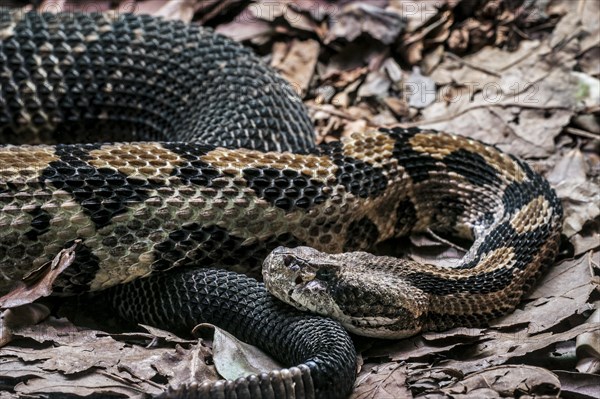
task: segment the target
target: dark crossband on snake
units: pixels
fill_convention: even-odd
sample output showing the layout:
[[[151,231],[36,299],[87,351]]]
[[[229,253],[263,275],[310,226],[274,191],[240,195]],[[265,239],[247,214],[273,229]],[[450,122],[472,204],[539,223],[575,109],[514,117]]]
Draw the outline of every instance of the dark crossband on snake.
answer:
[[[75,261],[55,281],[54,292],[62,295],[109,289],[114,305],[125,318],[188,333],[197,323],[210,322],[263,349],[283,362],[289,368],[228,381],[199,383],[171,388],[164,398],[339,398],[350,394],[355,379],[356,353],[347,331],[383,338],[402,338],[425,331],[479,325],[511,311],[557,254],[562,216],[561,203],[547,182],[524,162],[480,141],[431,130],[388,128],[356,133],[338,142],[315,146],[312,124],[301,101],[286,82],[241,45],[202,27],[140,15],[25,13],[3,9],[0,14],[0,291],[4,295],[16,281],[48,262],[78,239]],[[380,241],[429,230],[473,241],[466,255],[449,268],[364,253]]]

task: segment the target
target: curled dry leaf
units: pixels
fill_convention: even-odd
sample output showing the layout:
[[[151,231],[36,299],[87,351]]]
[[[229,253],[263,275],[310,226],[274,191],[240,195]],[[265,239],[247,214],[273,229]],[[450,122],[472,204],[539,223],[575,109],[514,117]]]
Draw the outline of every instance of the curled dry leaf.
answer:
[[[14,337],[30,339],[17,341],[0,349],[0,357],[10,361],[0,363],[0,375],[11,379],[14,383],[13,390],[20,395],[34,395],[46,392],[84,396],[99,392],[105,395],[118,394],[133,397],[141,392],[157,395],[167,387],[153,381],[164,380],[173,385],[197,381],[218,379],[214,368],[206,366],[207,349],[197,342],[185,345],[154,338],[150,335],[147,341],[155,343],[152,348],[128,344],[132,336],[116,334],[112,336],[102,332],[78,327],[63,319],[50,319],[33,327],[24,327],[14,332]],[[139,340],[143,336],[137,335],[134,339]]]
[[[204,337],[208,330],[212,332],[213,350],[213,361],[218,372],[224,379],[234,380],[240,377],[281,369],[282,365],[275,361],[268,355],[259,349],[240,340],[231,334],[211,324],[201,324],[194,329],[202,328]]]
[[[273,26],[266,21],[253,19],[251,20],[245,20],[235,20],[229,23],[220,25],[216,28],[216,32],[229,37],[234,40],[241,42],[250,40],[252,43],[259,44],[266,43],[275,31]]]
[[[480,338],[480,342],[468,351],[463,351],[462,355],[471,355],[463,360],[459,359],[449,359],[439,362],[442,365],[460,370],[466,374],[489,367],[503,364],[510,360],[518,359],[533,352],[548,348],[552,348],[558,343],[573,339],[582,334],[589,332],[600,331],[600,324],[582,324],[562,333],[552,333],[548,332],[532,335],[529,334],[527,330],[517,330],[505,333],[496,331],[489,329],[484,331]]]
[[[45,264],[23,277],[23,282],[10,292],[0,298],[0,307],[5,308],[31,303],[39,298],[47,296],[52,293],[52,284],[56,279],[66,268],[72,264],[75,259],[75,252],[82,240],[75,240],[74,244],[70,247],[59,252],[52,261]]]
[[[576,343],[576,347],[577,353],[580,358],[587,357],[593,357],[600,360],[600,331],[595,331],[595,332],[583,334],[577,337]],[[586,323],[591,323],[600,324],[600,309],[596,309],[592,315],[587,319]]]
[[[383,97],[387,94],[390,87],[391,83],[390,79],[386,73],[382,71],[371,71],[367,76],[363,84],[359,88],[357,93],[359,97]]]
[[[443,85],[438,92],[437,101],[423,110],[424,121],[419,125],[454,132],[498,145],[504,150],[523,157],[545,157],[555,151],[555,138],[569,122],[576,111],[578,102],[576,94],[578,82],[569,69],[574,65],[574,53],[565,51],[554,55],[547,41],[542,42],[524,41],[516,52],[487,47],[473,55],[460,59],[450,58],[436,68],[442,72],[433,72],[432,77],[437,83]],[[452,98],[442,95],[456,84],[469,89]],[[557,58],[562,63],[556,66]]]
[[[421,75],[420,69],[417,67],[413,67],[413,71],[408,77],[405,82],[405,90],[407,91],[407,95],[409,99],[409,106],[417,108],[424,108],[433,103],[436,99],[436,85],[434,81],[428,77]]]
[[[294,91],[302,97],[307,93],[315,68],[318,59],[320,48],[319,43],[314,40],[308,40],[302,41],[294,39],[289,45],[282,42],[275,43],[273,50],[273,56],[271,66],[278,70],[285,79],[291,84]]]
[[[406,366],[402,364],[393,362],[376,365],[371,364],[363,369],[357,377],[353,392],[349,399],[385,399],[408,398],[412,396],[407,388],[405,383],[407,370]]]
[[[588,301],[593,292],[597,291],[600,280],[592,275],[591,264],[591,253],[578,259],[566,260],[552,267],[526,298],[529,302],[521,309],[517,309],[512,313],[504,317],[494,320],[490,325],[496,328],[510,328],[520,325],[526,325],[528,334],[534,334],[551,329],[566,319],[592,309],[592,305]]]
[[[391,12],[366,2],[353,2],[346,5],[336,14],[328,35],[325,41],[327,43],[339,38],[343,38],[348,41],[352,41],[363,33],[365,33],[384,44],[388,45],[394,42],[400,33],[404,25],[401,16],[394,12]]]
[[[181,20],[185,22],[190,22],[192,19],[197,9],[201,7],[204,0],[179,0],[175,1],[162,2],[162,5],[150,14],[162,17],[166,19]]]
[[[33,303],[34,304],[27,304],[4,310],[0,314],[0,347],[1,347],[7,344],[12,340],[14,331],[26,326],[34,325],[45,319],[50,314],[50,310],[45,305]]]
[[[563,203],[565,217],[563,223],[563,232],[568,238],[582,230],[586,222],[593,220],[600,215],[600,203],[598,200],[598,192],[600,192],[600,184],[592,179],[587,179],[588,168],[582,152],[576,148],[567,152],[557,163],[547,176],[548,180],[553,186]]]
[[[472,398],[474,399],[484,397],[481,390],[492,390],[501,397],[515,397],[523,395],[538,396],[550,395],[554,396],[559,394],[561,386],[559,379],[555,374],[542,368],[524,365],[505,365],[507,366],[492,367],[485,370],[475,372],[467,376],[463,380],[440,390],[456,398]]]
[[[600,377],[598,374],[578,373],[559,370],[553,372],[557,375],[561,384],[561,392],[564,397],[570,397],[580,399],[596,399],[600,390]]]
[[[470,344],[478,340],[482,330],[480,329],[464,329],[463,333],[453,336],[445,335],[446,332],[440,334],[436,333],[429,333],[419,336],[408,338],[391,344],[383,345],[365,352],[365,356],[371,358],[385,357],[397,362],[400,361],[416,361],[427,360],[433,358],[438,354],[442,354],[447,353],[458,346]]]

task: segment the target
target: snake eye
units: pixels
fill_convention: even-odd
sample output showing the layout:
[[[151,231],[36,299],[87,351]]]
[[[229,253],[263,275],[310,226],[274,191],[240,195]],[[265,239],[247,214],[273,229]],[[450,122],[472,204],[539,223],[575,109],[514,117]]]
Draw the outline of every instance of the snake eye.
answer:
[[[315,274],[316,278],[322,281],[327,281],[331,280],[334,276],[334,272],[330,269],[319,269]]]

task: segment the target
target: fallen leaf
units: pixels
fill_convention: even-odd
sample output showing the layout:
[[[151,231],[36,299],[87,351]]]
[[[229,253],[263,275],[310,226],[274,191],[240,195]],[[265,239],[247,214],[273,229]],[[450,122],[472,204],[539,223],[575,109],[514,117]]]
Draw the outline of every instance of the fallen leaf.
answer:
[[[504,365],[506,366],[493,367],[467,375],[464,379],[448,387],[440,389],[455,398],[481,398],[482,393],[481,389],[490,389],[497,393],[501,397],[515,397],[525,395],[537,396],[548,395],[554,396],[559,394],[561,387],[558,377],[553,373],[542,368],[525,365]],[[470,393],[475,394],[475,396],[469,395]]]
[[[548,174],[548,181],[552,184],[558,195],[562,200],[565,216],[563,224],[563,232],[568,238],[579,232],[580,232],[587,221],[595,219],[600,213],[600,203],[598,200],[598,192],[600,192],[600,185],[595,181],[591,179],[587,180],[588,167],[583,154],[579,149],[573,149],[568,152],[557,162],[555,166]]]
[[[359,97],[382,97],[386,96],[391,85],[390,79],[386,73],[382,71],[373,71],[368,73],[364,82],[360,86],[357,93]]]
[[[216,32],[225,35],[238,42],[251,41],[255,44],[262,44],[268,41],[271,36],[276,32],[273,26],[267,22],[259,19],[252,19],[248,20],[244,19],[237,19],[229,23],[220,25],[216,28]]]
[[[320,48],[319,43],[314,40],[310,40],[301,41],[295,39],[288,45],[282,42],[275,43],[273,50],[273,56],[271,66],[280,72],[283,77],[290,83],[298,94],[302,97],[307,93],[315,68],[319,54]]]
[[[153,381],[157,379],[176,385],[198,381],[218,379],[215,369],[207,366],[204,358],[208,356],[208,350],[197,342],[184,346],[164,340],[151,339],[156,345],[151,348],[135,345],[131,345],[105,333],[75,326],[64,319],[51,318],[35,326],[21,328],[13,332],[15,337],[30,339],[17,341],[0,349],[0,357],[11,362],[0,362],[0,375],[10,376],[15,382],[14,391],[20,394],[35,394],[43,392],[53,392],[85,396],[95,392],[118,393],[131,397],[143,392],[157,395],[167,387]],[[130,340],[133,336],[122,335],[119,339]]]
[[[553,372],[558,376],[561,386],[561,392],[564,396],[562,397],[571,397],[579,399],[596,399],[600,390],[600,376],[596,374],[578,373],[558,370]]]
[[[343,38],[348,41],[352,41],[361,35],[361,33],[365,33],[384,44],[390,44],[394,42],[400,33],[404,25],[401,17],[397,14],[383,9],[368,3],[355,2],[345,5],[335,17],[325,42],[327,44],[339,38]]]
[[[429,367],[416,363],[411,363],[409,366],[410,371],[406,380],[408,386],[412,393],[416,397],[420,397],[422,393],[427,392],[425,397],[431,397],[431,395],[435,395],[442,388],[453,384],[464,377],[460,371],[444,367]]]
[[[49,296],[52,292],[52,285],[62,272],[74,262],[77,248],[82,240],[75,240],[74,244],[70,247],[62,250],[55,256],[53,260],[32,271],[22,279],[18,286],[8,293],[0,298],[0,308],[8,308],[30,303],[41,297]]]
[[[576,342],[576,351],[579,358],[590,357],[600,359],[600,331],[596,331],[589,333],[583,334],[577,337]],[[593,324],[600,324],[600,309],[596,309],[592,314],[586,321],[586,323]]]
[[[210,328],[213,332],[213,359],[216,369],[223,378],[232,380],[253,374],[258,375],[263,372],[268,372],[272,370],[278,370],[284,367],[271,357],[256,347],[241,341],[231,334],[215,326],[210,325]],[[205,324],[201,327],[205,328],[209,326]]]
[[[525,305],[523,309],[517,309],[508,315],[490,322],[490,326],[496,328],[505,328],[517,325],[526,325],[529,334],[534,334],[545,331],[557,325],[567,318],[580,314],[592,308],[592,304],[588,303],[591,294],[598,289],[599,279],[593,277],[591,269],[591,253],[576,259],[564,261],[552,267],[547,273],[537,284],[535,290],[526,296],[526,300],[534,300]]]
[[[464,355],[468,354],[472,355],[463,360],[457,359],[449,359],[438,362],[441,365],[460,370],[466,374],[489,367],[503,364],[512,359],[519,358],[533,352],[547,348],[552,346],[559,342],[563,342],[567,340],[573,339],[582,334],[600,330],[600,324],[593,325],[589,324],[583,324],[561,333],[554,333],[548,332],[539,334],[531,335],[525,330],[504,333],[490,329],[485,330],[481,337],[481,341],[477,344],[468,352],[463,352]]]
[[[419,28],[427,25],[431,20],[433,18],[439,15],[439,10],[449,2],[446,0],[422,0],[418,1],[410,0],[395,0],[389,2],[388,9],[396,13],[406,20],[407,25],[405,29],[409,32],[414,32]]]
[[[378,347],[368,350],[363,355],[368,358],[388,358],[394,362],[403,361],[423,361],[434,357],[438,354],[445,353],[458,346],[470,344],[479,339],[482,329],[470,329],[470,335],[466,334],[448,335],[436,335],[439,333],[427,333],[421,336],[417,336],[401,340],[392,344],[383,344]]]
[[[13,337],[13,331],[22,327],[36,324],[50,315],[50,310],[44,305],[35,303],[31,303],[0,311],[0,347],[1,347],[9,343]]]
[[[354,389],[350,399],[389,399],[408,398],[412,396],[405,385],[406,371],[406,366],[400,363],[391,362],[378,365],[371,365],[365,368],[358,374]]]
[[[203,0],[178,0],[176,1],[162,2],[162,5],[156,11],[152,12],[153,15],[165,18],[165,19],[180,20],[186,22],[190,22],[192,19],[196,11],[202,6]]]
[[[407,102],[403,99],[398,98],[390,96],[383,99],[384,102],[399,120],[405,117],[409,114],[409,107]]]
[[[441,94],[431,106],[424,109],[422,126],[454,132],[497,145],[504,150],[523,157],[546,157],[555,150],[554,139],[569,122],[576,110],[578,102],[576,95],[578,82],[569,70],[574,64],[574,51],[567,50],[554,54],[547,42],[523,41],[517,51],[513,53],[500,49],[487,47],[473,55],[459,60],[451,57],[435,69],[451,71],[437,74],[434,70],[432,77],[439,85],[449,81],[455,83],[448,83],[440,88],[441,93],[448,92],[448,86],[459,85],[468,88],[467,92],[458,92],[458,97],[449,99]],[[556,66],[559,59],[561,64]]]

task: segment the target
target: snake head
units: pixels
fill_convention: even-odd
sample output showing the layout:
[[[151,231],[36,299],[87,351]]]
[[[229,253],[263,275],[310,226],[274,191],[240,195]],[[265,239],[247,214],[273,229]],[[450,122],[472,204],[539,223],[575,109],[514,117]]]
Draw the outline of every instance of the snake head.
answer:
[[[301,310],[308,310],[319,314],[330,315],[336,312],[337,305],[331,298],[330,292],[339,277],[341,266],[326,254],[309,247],[300,247],[294,248],[276,247],[265,260],[263,264],[263,279],[268,290],[279,299]]]
[[[279,299],[299,309],[327,316],[337,320],[350,331],[361,335],[384,338],[402,338],[416,334],[422,327],[421,318],[426,314],[428,303],[428,296],[403,277],[410,272],[410,262],[384,257],[379,257],[363,252],[352,252],[340,254],[327,254],[308,247],[287,248],[278,246],[263,262],[263,278],[267,290]],[[390,262],[396,265],[394,272],[390,274]]]

